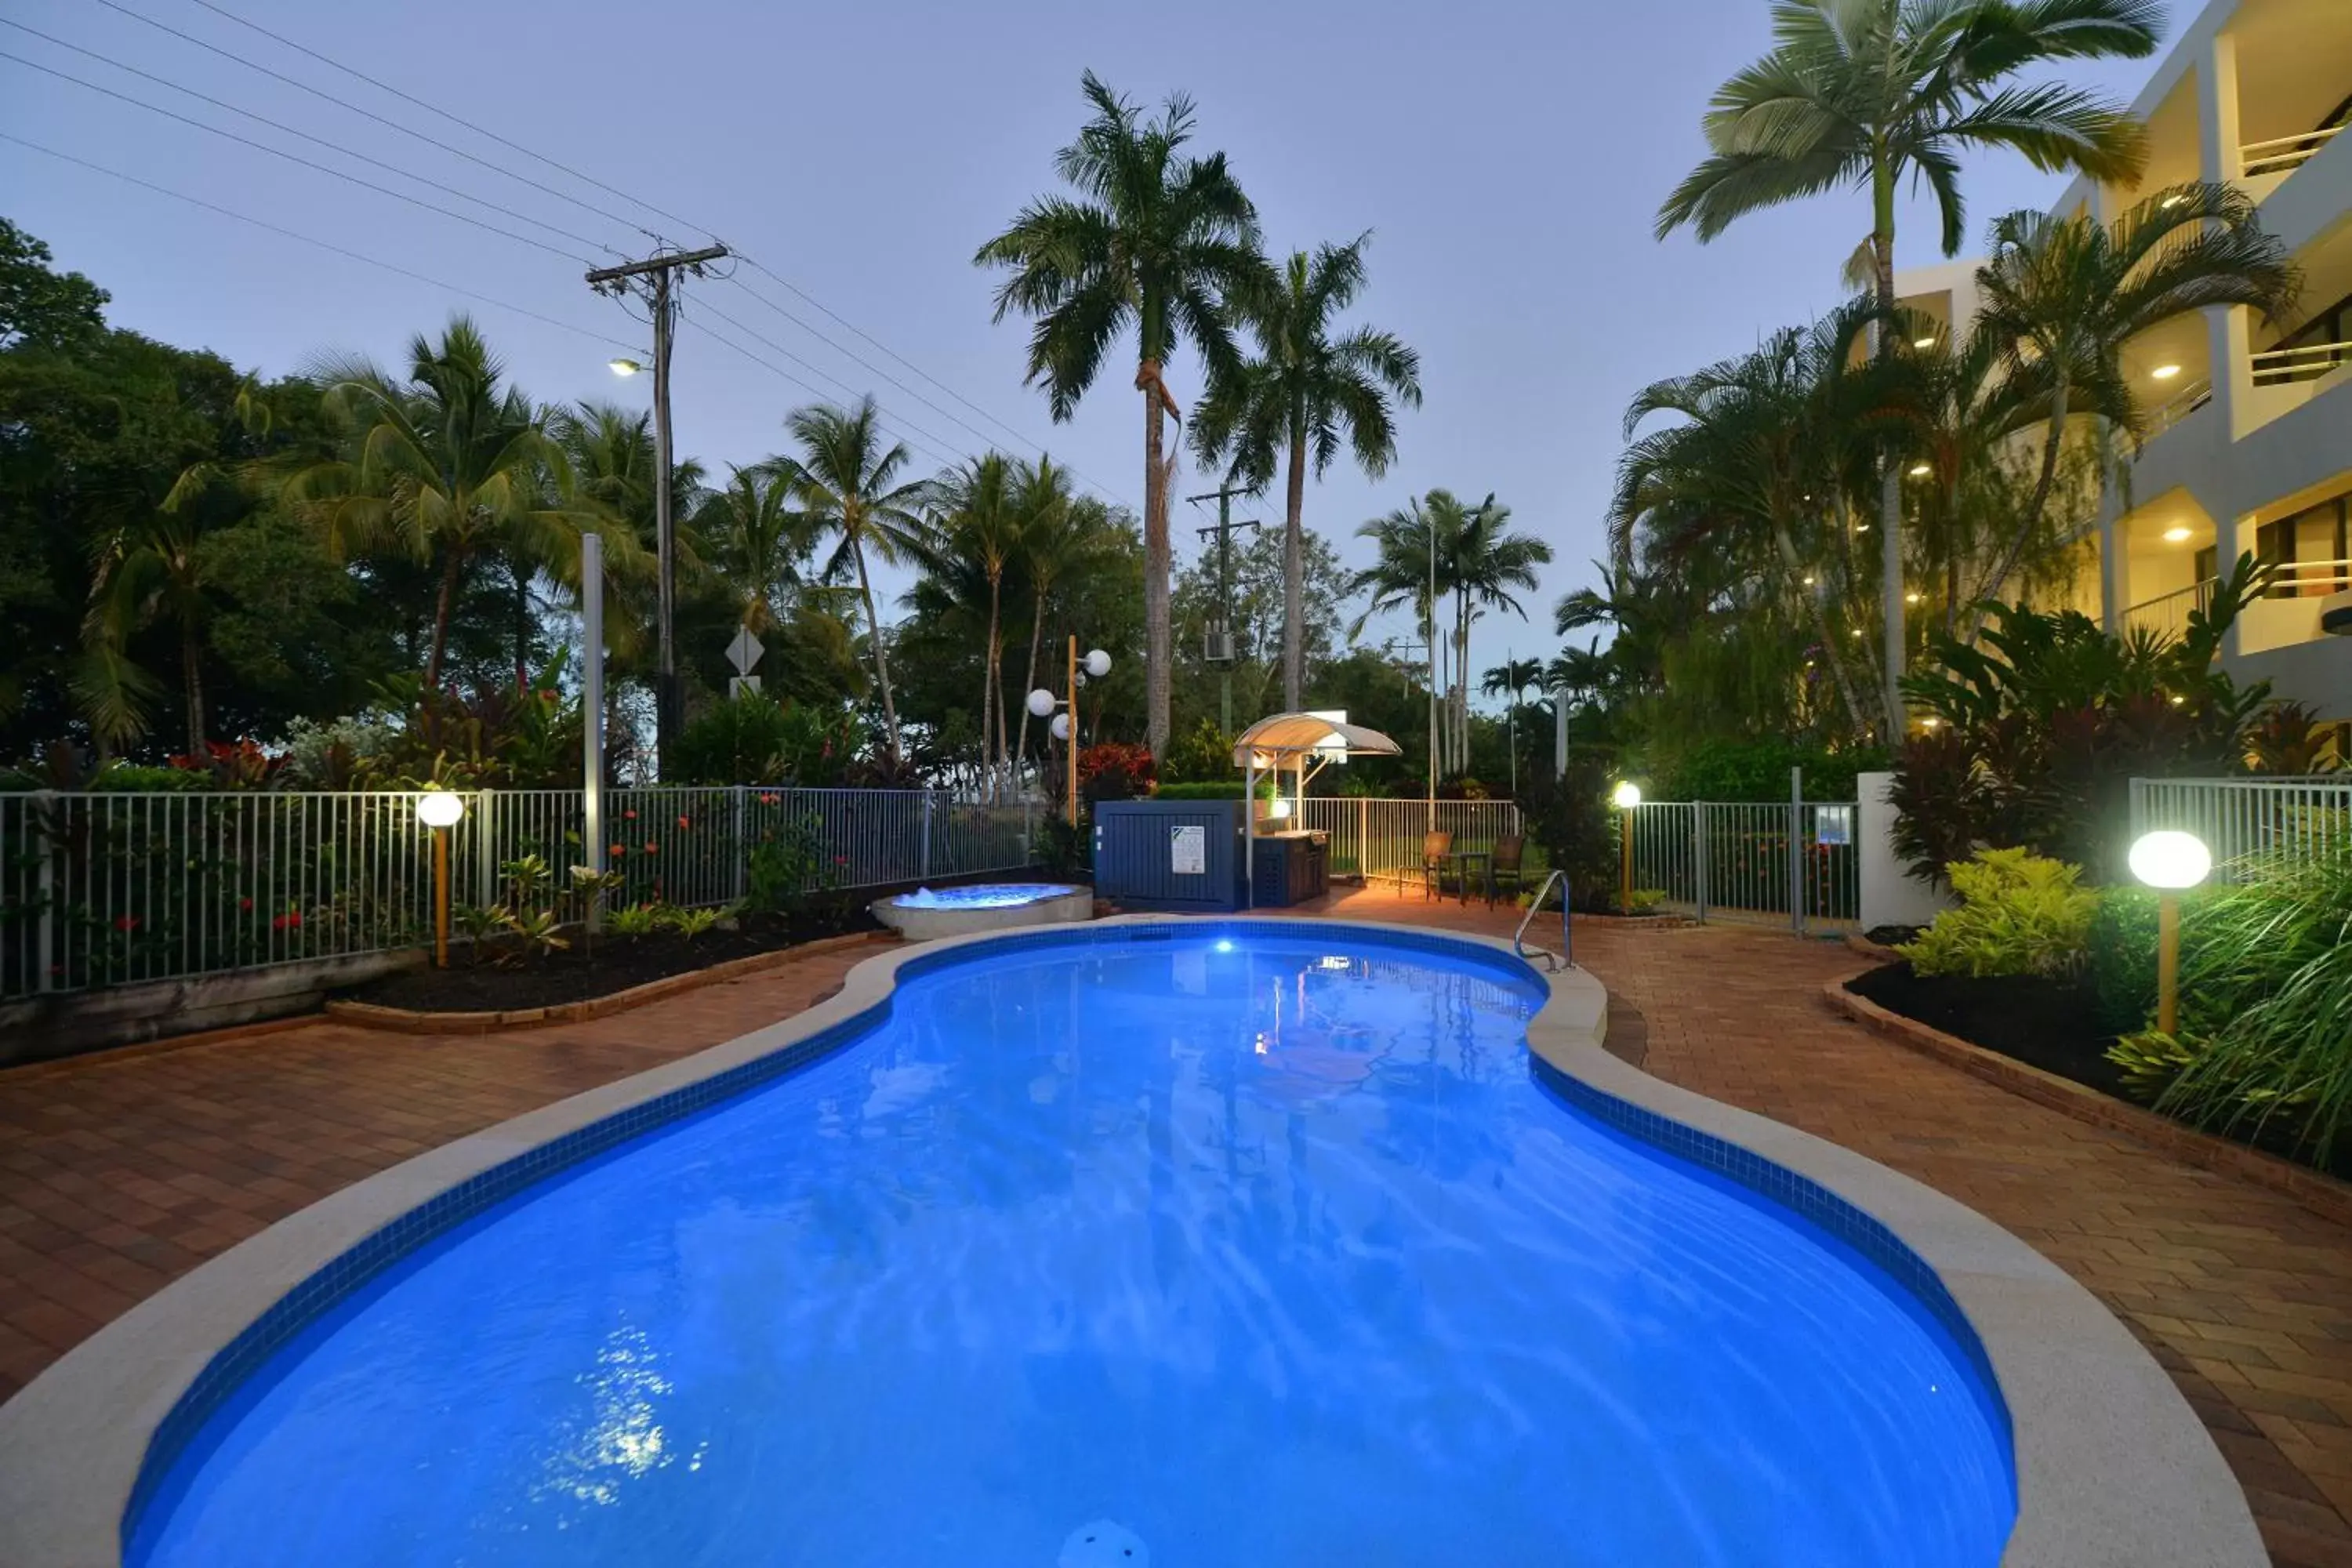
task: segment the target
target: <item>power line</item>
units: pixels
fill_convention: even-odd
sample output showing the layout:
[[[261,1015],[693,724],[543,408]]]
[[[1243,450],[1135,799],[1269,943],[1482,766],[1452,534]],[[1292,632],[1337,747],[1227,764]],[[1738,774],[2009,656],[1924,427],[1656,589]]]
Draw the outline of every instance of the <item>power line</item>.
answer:
[[[830,395],[803,379],[718,331],[691,312],[681,312],[681,318],[706,335],[752,363],[764,368],[814,397],[821,399]],[[945,468],[954,467],[959,459],[944,457],[928,446],[908,436],[898,435],[898,440]]]
[[[717,230],[693,222],[255,22],[210,0],[193,2],[224,18],[436,116],[669,221],[715,237]],[[99,0],[100,5],[191,44],[615,222],[626,224],[657,242],[662,238],[628,218],[437,139],[145,15],[114,0]],[[743,258],[770,279],[1023,445],[1044,455],[1045,447],[901,354],[755,258]],[[832,340],[772,300],[739,281],[745,291],[793,323],[990,446],[995,440],[878,366]],[[1070,464],[1062,465],[1075,478],[1108,499],[1133,509],[1126,499]],[[566,232],[541,223],[551,232]]]
[[[745,255],[740,258],[753,268],[763,275],[841,326],[952,398],[1011,436],[1015,440],[1044,455],[1045,449],[1035,441],[959,392],[893,350],[889,346],[830,309],[820,300],[761,263],[757,258]],[[1105,495],[1127,503],[1107,488],[1080,472],[1066,464],[1071,473]],[[771,309],[776,309],[782,314],[782,309],[771,304]],[[992,441],[992,437],[982,437],[985,440]],[[866,363],[864,360],[858,360],[859,363]],[[867,364],[867,369],[877,368]]]
[[[593,267],[593,259],[379,184],[100,85],[44,64],[0,49],[0,59],[16,63],[210,133],[269,154],[549,253]]]
[[[761,344],[835,384],[844,395],[854,398],[871,395],[860,392],[843,380],[820,369],[776,342],[711,305],[705,300],[700,307]],[[970,459],[972,455],[957,445],[886,408],[877,402],[877,412],[903,430],[911,432],[960,454],[949,463]]]
[[[195,4],[215,14],[421,109],[604,192],[624,200],[690,230],[697,230],[715,239],[715,232],[691,222],[503,136],[275,32],[208,0],[194,0]],[[111,0],[100,0],[116,9],[125,9]],[[661,237],[639,228],[650,237],[659,241]]]
[[[414,280],[419,281],[597,342],[632,350],[637,345],[445,280],[250,216],[124,172],[0,131],[0,140],[262,229]]]
[[[604,242],[520,214],[497,203],[255,112],[10,19],[0,16],[0,23],[58,47],[270,128],[442,192],[481,207],[506,214],[576,243],[601,249],[614,249]]]
[[[338,97],[320,89],[191,34],[187,33],[111,0],[98,0],[99,4],[142,24],[289,86],[422,142],[437,149],[486,168],[614,222],[657,240],[659,237],[642,227],[635,220],[606,210],[572,195],[493,163],[467,151],[428,135],[411,127]],[[215,6],[209,6],[229,19],[274,37],[278,37]],[[278,41],[332,66],[337,63],[281,37]],[[397,89],[383,89],[405,99],[409,95],[399,93]],[[491,135],[493,140],[503,140],[488,132],[480,132],[486,135]],[[350,69],[337,65],[336,69]],[[468,129],[480,130],[468,124]],[[373,79],[361,77],[366,81]],[[458,120],[459,124],[468,123]],[[455,120],[454,116],[444,116]]]

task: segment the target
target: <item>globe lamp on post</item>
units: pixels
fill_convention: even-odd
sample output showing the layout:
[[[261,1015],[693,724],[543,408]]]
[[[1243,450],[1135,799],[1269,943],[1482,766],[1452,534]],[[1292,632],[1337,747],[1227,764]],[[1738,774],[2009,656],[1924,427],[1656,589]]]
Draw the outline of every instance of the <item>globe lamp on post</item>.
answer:
[[[449,830],[463,818],[465,808],[463,798],[453,793],[436,789],[419,795],[415,805],[417,820],[434,832],[434,881],[436,967],[446,968],[449,918]]]
[[[1611,799],[1621,814],[1621,910],[1630,912],[1632,908],[1633,847],[1635,812],[1642,801],[1642,792],[1636,784],[1627,781],[1616,784]]]
[[[2140,881],[2158,891],[2158,1028],[2168,1037],[2178,1032],[2179,893],[2200,885],[2211,872],[2211,855],[2207,846],[2192,834],[2169,829],[2147,833],[2133,843],[2128,855],[2129,868]]]

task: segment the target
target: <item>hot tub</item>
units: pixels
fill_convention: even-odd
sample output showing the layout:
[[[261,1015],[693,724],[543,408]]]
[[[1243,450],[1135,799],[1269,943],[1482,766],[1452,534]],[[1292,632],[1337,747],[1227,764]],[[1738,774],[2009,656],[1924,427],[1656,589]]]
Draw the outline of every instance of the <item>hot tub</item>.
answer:
[[[972,885],[941,889],[926,888],[877,901],[872,907],[876,918],[910,941],[925,941],[1025,926],[1081,921],[1093,917],[1094,896],[1091,888],[1073,885],[1017,883]]]

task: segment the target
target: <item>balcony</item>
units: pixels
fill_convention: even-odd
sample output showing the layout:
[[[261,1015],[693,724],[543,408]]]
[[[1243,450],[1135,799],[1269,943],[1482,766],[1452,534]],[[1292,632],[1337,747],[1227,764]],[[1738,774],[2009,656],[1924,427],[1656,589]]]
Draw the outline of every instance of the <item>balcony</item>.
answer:
[[[2294,135],[2243,144],[2242,151],[2244,187],[2258,204],[2330,143],[2347,127],[2337,123]]]
[[[2189,586],[2128,606],[2124,615],[2126,631],[2141,630],[2175,640],[2186,635],[2190,614],[2209,608],[2215,579],[2204,578]]]

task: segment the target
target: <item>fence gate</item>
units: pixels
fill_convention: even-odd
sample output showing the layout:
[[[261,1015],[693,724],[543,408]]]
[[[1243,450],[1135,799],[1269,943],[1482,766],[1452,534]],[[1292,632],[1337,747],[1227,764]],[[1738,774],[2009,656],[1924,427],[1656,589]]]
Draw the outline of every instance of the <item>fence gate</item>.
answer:
[[[1665,909],[1700,920],[1784,921],[1795,931],[1851,928],[1858,922],[1859,880],[1855,802],[1792,802],[1782,804],[1702,802],[1645,802],[1630,812],[1616,812],[1620,835],[1632,818],[1633,889],[1662,893]]]

